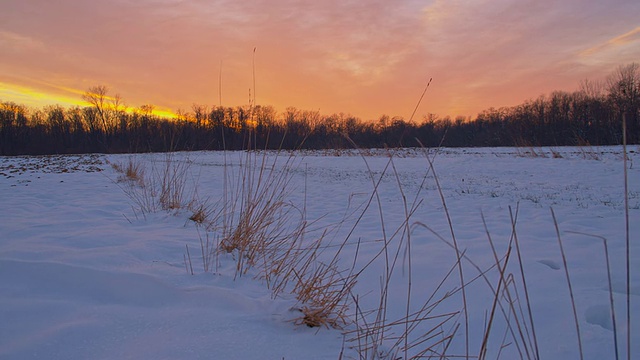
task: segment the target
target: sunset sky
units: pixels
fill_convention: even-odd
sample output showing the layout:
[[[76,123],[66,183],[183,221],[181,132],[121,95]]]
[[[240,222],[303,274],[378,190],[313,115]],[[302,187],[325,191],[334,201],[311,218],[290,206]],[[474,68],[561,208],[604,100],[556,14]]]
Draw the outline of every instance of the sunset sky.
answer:
[[[120,94],[130,108],[150,103],[160,109],[190,111],[193,104],[212,106],[232,106],[248,104],[255,62],[255,95],[257,104],[272,105],[281,112],[290,106],[306,110],[320,110],[321,114],[348,113],[369,121],[384,114],[409,118],[429,78],[434,78],[416,116],[427,114],[474,116],[485,108],[515,105],[555,90],[577,91],[581,79],[601,80],[621,65],[640,61],[640,0],[421,0],[352,1],[348,0],[101,0],[2,0],[0,16],[0,100],[38,106],[57,103],[66,106],[80,103],[82,92],[95,85],[106,85],[112,94]]]

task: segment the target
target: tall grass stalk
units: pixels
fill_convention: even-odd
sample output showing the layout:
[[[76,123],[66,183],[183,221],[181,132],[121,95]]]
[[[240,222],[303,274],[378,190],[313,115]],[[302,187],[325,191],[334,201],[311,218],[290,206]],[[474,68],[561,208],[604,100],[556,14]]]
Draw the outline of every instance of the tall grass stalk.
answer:
[[[614,342],[614,348],[615,360],[619,359],[618,342],[617,327],[617,323],[615,313],[615,308],[611,273],[610,260],[608,248],[608,242],[606,238],[602,236],[594,235],[580,232],[568,231],[566,232],[569,233],[592,237],[602,240],[604,250],[606,266],[609,297],[610,306],[613,332]]]
[[[485,229],[498,270],[499,274],[499,279],[496,291],[494,297],[489,317],[488,323],[485,329],[481,347],[479,352],[478,359],[485,359],[487,355],[487,349],[494,319],[495,319],[496,309],[499,302],[503,284],[506,284],[505,275],[506,268],[510,257],[511,247],[509,247],[502,266],[499,257],[498,259],[497,253],[485,221],[484,216],[482,216]],[[522,359],[522,353],[520,353],[521,357]]]
[[[521,253],[519,240],[517,235],[516,228],[517,217],[519,210],[519,203],[516,207],[516,212],[515,217],[511,207],[509,207],[510,218],[512,227],[512,232],[517,254],[520,274],[523,287],[524,291],[527,308],[527,312],[529,320],[529,324],[531,328],[531,334],[533,341],[534,358],[539,360],[539,350],[537,337],[535,329],[535,324],[531,307],[531,303],[527,284],[523,264]]]
[[[521,358],[534,359],[538,359],[538,354],[535,345],[531,342],[529,327],[532,325],[526,323],[526,317],[521,305],[522,301],[518,293],[514,275],[510,273],[506,274],[506,268],[508,264],[513,247],[513,243],[517,233],[515,230],[515,221],[512,216],[512,233],[508,245],[506,254],[503,256],[504,262],[502,266],[497,254],[497,251],[487,226],[484,214],[481,214],[484,227],[499,275],[499,279],[498,288],[495,292],[506,299],[508,312],[505,318],[514,340],[514,343]],[[481,359],[486,358],[486,354],[488,339],[495,314],[498,296],[495,296],[494,301],[485,334],[479,357]],[[505,347],[506,332],[499,352]],[[523,282],[523,286],[526,292],[526,286]],[[529,308],[528,299],[527,306]]]
[[[622,131],[623,129],[623,143],[624,189],[625,224],[625,234],[626,280],[626,310],[627,318],[626,316],[627,328],[627,359],[631,360],[631,305],[630,307],[631,297],[630,260],[630,232],[629,209],[629,205],[628,201],[629,197],[628,184],[627,155],[627,138],[626,134],[627,130],[626,123],[626,113],[623,112]]]
[[[465,323],[465,354],[468,359],[469,356],[469,324],[467,300],[465,285],[465,281],[461,259],[461,251],[458,244],[450,214],[447,205],[438,177],[435,171],[433,159],[430,158],[428,154],[425,155],[426,159],[428,162],[430,170],[434,177],[434,179],[446,217],[455,251],[457,259],[459,279],[462,290],[462,298]],[[424,148],[424,145],[420,144]]]
[[[582,341],[579,323],[573,290],[572,285],[570,278],[566,259],[566,255],[564,249],[557,220],[553,208],[550,208],[555,228],[560,249],[567,282],[567,284],[570,296],[572,308],[576,330],[580,359],[584,359]]]

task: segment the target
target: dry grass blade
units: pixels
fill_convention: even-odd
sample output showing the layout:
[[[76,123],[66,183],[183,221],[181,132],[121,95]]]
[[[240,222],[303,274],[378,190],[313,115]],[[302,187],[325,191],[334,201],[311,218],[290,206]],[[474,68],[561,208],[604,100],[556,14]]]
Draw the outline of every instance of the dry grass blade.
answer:
[[[502,293],[506,295],[506,300],[507,306],[503,305],[503,301],[498,301],[497,305],[503,317],[506,326],[506,330],[510,335],[519,351],[522,343],[526,347],[527,339],[524,333],[528,334],[527,327],[522,310],[520,310],[520,316],[513,305],[520,302],[520,298],[516,295],[515,299],[510,295],[511,291],[506,289],[513,286],[513,291],[517,292],[514,282],[514,278],[510,273],[507,277],[505,273],[505,282]],[[470,258],[463,252],[460,259],[463,259],[475,268],[478,273],[476,277],[466,282],[465,287],[471,284],[481,277],[492,293],[494,298],[498,297],[501,295],[488,277],[487,274],[495,268],[499,268],[499,264],[506,260],[506,255],[501,258],[486,269],[482,269]],[[448,241],[441,235],[427,225],[421,222],[416,222],[413,226],[419,226],[429,231],[441,241],[449,246],[450,248],[455,249],[454,245]],[[453,295],[463,289],[459,288],[449,294]],[[533,358],[538,358],[536,350]],[[452,271],[458,266],[456,265],[449,271]],[[515,232],[511,237],[515,239]],[[535,348],[535,345],[530,345],[531,348]],[[514,225],[515,227],[515,220],[512,220]],[[524,354],[519,357],[524,358]]]
[[[530,301],[528,288],[525,275],[521,253],[520,248],[516,227],[517,218],[519,210],[519,203],[516,207],[516,212],[515,217],[510,206],[509,208],[510,218],[512,226],[512,231],[514,242],[516,246],[516,251],[518,259],[519,269],[521,277],[522,285],[524,290],[528,316],[529,320],[529,324],[531,328],[531,335],[533,339],[533,354],[535,359],[539,359],[539,350],[536,332],[533,318],[533,314]]]
[[[164,160],[164,165],[161,173],[156,171],[156,175],[158,190],[158,200],[162,210],[173,210],[182,208],[190,202],[185,199],[186,192],[187,176],[189,172],[190,164],[189,160],[176,161],[171,153],[167,153]]]
[[[631,305],[630,307],[631,297],[630,260],[630,232],[629,209],[628,171],[627,166],[627,138],[626,113],[623,113],[622,129],[623,135],[623,143],[624,189],[625,231],[625,249],[626,271],[626,310],[627,315],[626,319],[627,325],[627,359],[631,360]]]
[[[569,233],[591,237],[593,237],[602,240],[603,244],[606,264],[608,287],[609,297],[613,332],[614,342],[614,346],[615,360],[619,359],[618,343],[617,328],[615,312],[614,298],[613,291],[610,264],[608,246],[608,242],[606,238],[601,236],[571,231],[566,231]]]
[[[448,223],[453,244],[457,259],[459,277],[462,290],[462,298],[464,311],[465,325],[465,355],[469,358],[469,323],[466,291],[465,288],[465,282],[462,264],[460,260],[461,253],[455,233],[452,221],[448,209],[446,201],[435,170],[433,160],[426,154],[426,158],[429,164],[429,169],[433,175]],[[420,143],[420,144],[424,150],[424,145]]]
[[[310,273],[300,275],[294,271],[295,274],[298,279],[294,292],[302,305],[299,309],[303,314],[303,316],[293,321],[298,324],[303,324],[310,327],[318,327],[322,326],[335,328],[339,328],[348,323],[346,311],[349,309],[348,296],[352,288],[355,284],[355,279],[344,278],[337,268],[320,264],[316,270]]]
[[[194,275],[194,273],[191,258],[189,250],[188,245],[185,245],[186,249],[187,256],[189,264],[190,274],[193,275]]]
[[[503,290],[502,287],[504,283],[505,290],[507,286],[505,279],[505,273],[511,253],[511,246],[509,246],[502,266],[491,236],[488,229],[483,213],[482,216],[482,220],[492,252],[494,260],[499,272],[499,279],[490,313],[489,320],[485,330],[481,347],[478,357],[480,359],[486,359],[488,345],[494,319],[495,319],[496,309],[499,302],[500,295]],[[519,354],[522,358],[522,353]]]
[[[205,272],[215,271],[217,273],[219,265],[218,256],[218,244],[219,242],[217,238],[214,240],[209,234],[209,232],[205,232],[205,236],[204,240],[199,228],[197,229],[200,242],[202,260],[203,270]],[[212,264],[215,259],[215,269],[212,269]]]
[[[511,329],[511,322],[515,323],[516,334],[513,338],[513,343],[516,347],[521,357],[525,354],[527,359],[537,358],[537,351],[534,352],[535,344],[532,344],[529,328],[526,322],[524,312],[521,305],[522,302],[520,298],[513,274],[501,274],[500,278],[504,283],[502,294],[507,302],[510,312],[506,321]],[[504,257],[508,259],[511,252],[513,243],[516,237],[515,226],[515,221],[512,217],[512,233],[509,241],[507,254]],[[496,251],[485,221],[484,215],[482,215],[483,222],[494,256],[494,260],[498,261]],[[521,277],[525,276],[521,273]],[[518,305],[516,310],[516,303]]]
[[[582,343],[581,335],[574,295],[572,285],[570,278],[564,249],[563,244],[561,237],[557,220],[554,212],[551,207],[551,212],[559,244],[564,267],[569,291],[570,295],[575,324],[577,337],[580,356],[580,359],[584,359]]]

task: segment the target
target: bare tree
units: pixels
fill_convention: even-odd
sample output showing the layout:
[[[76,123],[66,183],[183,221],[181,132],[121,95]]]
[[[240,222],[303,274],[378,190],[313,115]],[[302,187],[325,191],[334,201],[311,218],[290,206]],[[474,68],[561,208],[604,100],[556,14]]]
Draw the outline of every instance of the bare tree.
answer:
[[[639,135],[640,131],[640,77],[640,65],[637,63],[633,63],[620,66],[607,80],[610,98],[621,113],[626,114],[627,130],[633,141],[634,137]]]
[[[108,128],[107,123],[107,111],[106,106],[107,94],[108,90],[106,86],[102,85],[94,86],[88,89],[82,96],[83,100],[90,104],[90,105],[96,109],[98,117],[102,124],[103,130],[106,132]]]
[[[125,103],[123,99],[120,94],[115,94],[112,99],[112,107],[114,111],[118,116],[127,111],[128,106]]]
[[[610,96],[618,106],[627,111],[637,108],[640,100],[640,65],[637,63],[631,63],[631,64],[620,66],[607,80],[609,87]]]
[[[155,108],[153,105],[149,104],[144,104],[146,105],[141,105],[139,109],[140,113],[144,116],[150,117],[152,115]]]
[[[588,98],[593,99],[599,99],[603,97],[605,93],[605,84],[601,81],[594,81],[587,79],[585,79],[580,82],[580,91],[585,94]]]
[[[206,126],[208,122],[208,115],[209,111],[207,106],[205,105],[199,105],[194,103],[192,106],[193,116],[197,127],[199,128],[203,126]]]

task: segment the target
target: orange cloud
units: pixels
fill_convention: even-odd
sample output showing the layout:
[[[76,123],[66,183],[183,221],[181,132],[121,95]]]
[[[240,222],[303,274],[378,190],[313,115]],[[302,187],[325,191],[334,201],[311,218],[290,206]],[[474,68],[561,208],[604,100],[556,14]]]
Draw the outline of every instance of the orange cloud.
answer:
[[[9,2],[0,13],[0,81],[25,86],[44,94],[78,99],[91,86],[104,84],[131,104],[145,104],[188,111],[195,104],[228,106],[247,105],[250,90],[259,105],[272,105],[280,112],[290,106],[329,114],[342,112],[373,120],[383,114],[409,117],[427,78],[435,79],[417,114],[473,115],[486,108],[512,105],[554,90],[574,90],[582,79],[603,76],[617,65],[638,60],[640,53],[637,15],[640,5],[637,0],[586,1],[448,0],[371,0],[256,0],[249,2],[226,0],[151,0],[121,1],[117,7],[107,2],[31,0]],[[256,90],[252,78],[254,46],[258,48],[255,57]],[[598,54],[597,61],[588,61],[580,53]],[[21,99],[2,99],[23,102],[26,92],[10,92]],[[600,48],[592,42],[605,34]],[[218,74],[223,74],[220,88]]]

